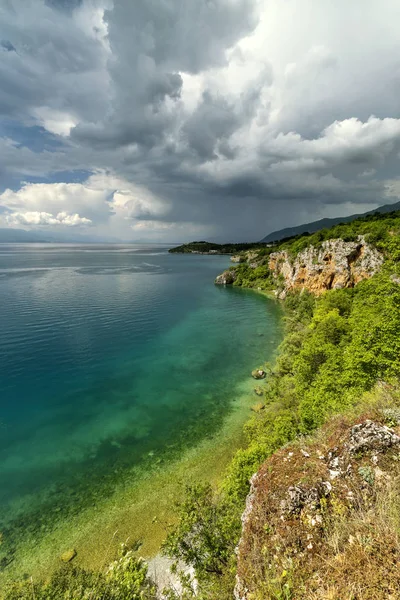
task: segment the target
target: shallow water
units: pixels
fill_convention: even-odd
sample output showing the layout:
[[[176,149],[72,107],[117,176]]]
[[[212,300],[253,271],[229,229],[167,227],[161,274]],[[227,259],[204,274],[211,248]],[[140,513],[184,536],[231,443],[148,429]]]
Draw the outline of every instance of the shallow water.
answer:
[[[117,488],[131,485],[132,469],[180,457],[184,451],[217,434],[233,409],[235,395],[251,369],[271,357],[280,338],[280,312],[274,302],[252,292],[214,286],[214,277],[229,264],[229,257],[168,254],[164,246],[87,246],[32,244],[28,245],[0,245],[0,529],[4,537],[0,550],[0,568],[8,569],[25,538],[39,539],[48,536],[61,521],[74,518],[85,510],[113,498]]]

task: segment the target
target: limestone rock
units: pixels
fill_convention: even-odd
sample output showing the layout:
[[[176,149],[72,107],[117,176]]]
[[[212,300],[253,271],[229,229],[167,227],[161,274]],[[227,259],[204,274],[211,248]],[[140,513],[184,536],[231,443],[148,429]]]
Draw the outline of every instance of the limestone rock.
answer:
[[[254,473],[250,480],[250,488],[249,493],[246,499],[245,509],[241,516],[242,528],[242,535],[237,546],[235,551],[238,555],[243,535],[243,531],[247,524],[251,516],[252,511],[256,493],[257,489],[257,478],[258,474]],[[236,584],[234,590],[234,600],[247,600],[247,594],[248,590],[244,583],[241,579],[237,573],[236,578]]]
[[[347,242],[341,239],[333,239],[324,241],[319,249],[311,246],[299,253],[293,260],[286,251],[271,253],[269,260],[269,267],[277,278],[282,275],[284,281],[284,290],[277,293],[280,299],[288,290],[306,289],[318,295],[330,289],[336,289],[353,287],[362,280],[370,277],[378,271],[383,263],[383,256],[374,248],[367,243],[363,236],[358,236],[357,241]]]
[[[292,516],[300,513],[304,507],[308,507],[314,510],[319,506],[321,499],[329,496],[332,489],[330,482],[321,481],[316,486],[309,489],[306,489],[300,486],[290,486],[287,493],[287,498],[281,502],[281,508],[282,516]]]
[[[392,274],[390,278],[395,284],[400,285],[400,276],[399,276],[395,274]]]
[[[246,258],[242,255],[238,254],[240,255],[232,255],[230,259],[233,263],[240,263],[245,262]]]
[[[222,285],[229,285],[233,284],[236,279],[236,271],[232,269],[230,270],[228,269],[221,274],[217,276],[215,280],[215,284]]]
[[[400,437],[391,429],[385,426],[375,423],[370,420],[366,420],[366,421],[355,426],[351,429],[349,445],[348,448],[351,453],[366,452],[370,450],[381,451],[395,445],[400,444]]]
[[[77,552],[74,548],[63,553],[60,558],[63,562],[68,563],[72,561],[77,555]]]

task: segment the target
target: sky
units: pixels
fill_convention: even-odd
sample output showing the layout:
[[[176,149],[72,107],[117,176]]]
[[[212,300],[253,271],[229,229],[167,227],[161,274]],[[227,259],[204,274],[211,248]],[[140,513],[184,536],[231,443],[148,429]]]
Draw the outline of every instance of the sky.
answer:
[[[219,241],[254,241],[274,230],[322,218],[358,213],[400,200],[400,0],[142,0],[0,0],[0,227],[20,228],[75,235],[79,233],[107,239],[177,242],[204,239]]]

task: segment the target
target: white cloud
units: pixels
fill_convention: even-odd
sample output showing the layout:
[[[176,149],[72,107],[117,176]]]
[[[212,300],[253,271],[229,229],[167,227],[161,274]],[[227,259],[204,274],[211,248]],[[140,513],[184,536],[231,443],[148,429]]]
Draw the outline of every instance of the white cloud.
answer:
[[[70,114],[66,112],[49,108],[46,106],[42,106],[37,108],[33,109],[32,113],[43,127],[48,131],[55,134],[63,136],[69,136],[71,129],[77,125],[77,119]]]
[[[77,213],[73,214],[69,214],[66,212],[61,212],[56,215],[45,212],[32,211],[23,213],[19,212],[14,212],[5,216],[6,222],[11,225],[28,226],[45,226],[64,225],[69,227],[73,227],[85,225],[85,226],[90,225],[92,221],[84,217],[80,217]]]
[[[155,216],[162,216],[168,213],[169,207],[169,203],[152,193],[143,186],[130,182],[123,178],[106,171],[100,171],[89,177],[86,183],[87,187],[93,190],[102,191],[106,190],[110,198],[110,205],[113,211],[119,213],[127,219],[139,218],[143,218],[150,215]]]
[[[124,179],[108,172],[100,171],[91,176],[83,183],[55,183],[51,184],[39,183],[26,183],[17,191],[7,189],[0,196],[0,205],[5,210],[2,221],[12,226],[72,226],[105,225],[117,235],[124,235],[137,225],[139,230],[142,223],[149,223],[166,215],[169,209],[169,203],[164,201],[142,186],[135,185]]]
[[[68,183],[25,183],[18,191],[7,189],[0,196],[0,205],[12,212],[43,212],[55,215],[65,212],[69,214],[78,214],[88,219],[95,221],[107,220],[111,214],[111,210],[108,200],[108,190],[93,189],[86,184]]]

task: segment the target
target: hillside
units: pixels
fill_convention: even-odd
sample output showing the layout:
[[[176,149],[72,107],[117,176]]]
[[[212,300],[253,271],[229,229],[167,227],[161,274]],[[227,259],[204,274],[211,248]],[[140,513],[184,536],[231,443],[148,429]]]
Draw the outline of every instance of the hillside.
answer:
[[[357,219],[349,224],[341,224],[329,229],[324,229],[311,235],[305,234],[281,242],[267,248],[243,252],[234,260],[239,262],[238,267],[232,267],[216,278],[216,283],[225,284],[230,283],[239,286],[274,292],[281,299],[290,291],[305,289],[319,294],[328,290],[354,286],[363,279],[369,278],[379,271],[383,263],[396,265],[400,257],[399,231],[400,227],[400,211],[390,213],[371,215]]]
[[[400,552],[399,526],[400,522],[400,475],[398,465],[400,446],[399,410],[383,403],[370,404],[361,414],[333,418],[318,434],[286,446],[271,456],[252,479],[251,490],[243,517],[243,531],[238,550],[238,570],[235,592],[235,600],[262,600],[276,598],[294,598],[298,600],[355,598],[365,600],[399,598],[400,582],[398,563]],[[397,407],[399,401],[398,390],[387,386],[376,391],[376,399],[390,396]]]
[[[29,231],[21,229],[4,228],[0,228],[0,243],[33,243],[46,242],[50,240],[45,234],[41,232]]]
[[[0,243],[80,243],[84,244],[89,243],[120,243],[121,240],[107,236],[107,238],[91,235],[79,233],[70,230],[55,232],[36,230],[29,230],[10,228],[0,228]]]
[[[314,233],[322,229],[329,228],[342,223],[348,223],[358,218],[372,214],[392,212],[400,209],[400,202],[389,205],[384,205],[366,213],[354,214],[346,217],[326,218],[297,226],[286,228],[269,233],[259,242],[264,243],[269,243],[278,241],[306,233]]]

